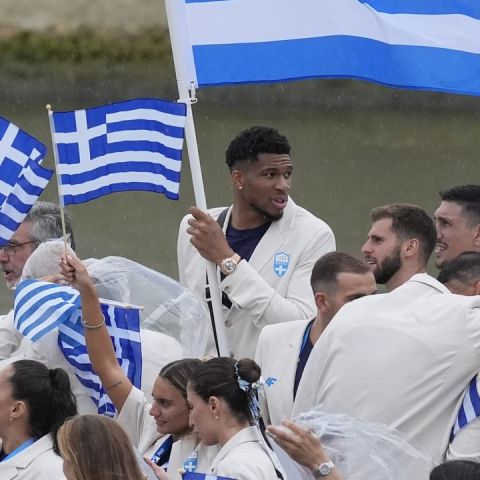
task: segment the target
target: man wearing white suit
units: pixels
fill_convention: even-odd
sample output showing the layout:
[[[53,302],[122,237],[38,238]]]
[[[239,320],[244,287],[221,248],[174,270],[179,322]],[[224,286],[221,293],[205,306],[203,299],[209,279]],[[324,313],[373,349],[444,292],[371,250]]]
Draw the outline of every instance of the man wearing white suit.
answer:
[[[346,303],[376,292],[375,278],[368,265],[347,253],[331,252],[323,256],[315,263],[311,277],[311,284],[318,313],[314,319],[265,326],[260,335],[256,355],[256,361],[261,368],[265,384],[263,391],[264,395],[261,402],[261,412],[264,423],[276,425],[282,421],[291,417],[294,399],[300,378],[313,346],[340,308]]]
[[[425,273],[416,273],[388,293],[364,298],[343,307],[315,345],[299,386],[293,412],[295,416],[318,404],[325,412],[344,413],[360,418],[386,424],[396,429],[419,450],[439,461],[443,457],[466,385],[478,370],[480,359],[480,298],[452,295],[444,285]],[[420,256],[425,264],[435,244],[435,229],[431,219],[421,222],[422,217],[428,218],[425,212],[410,206],[395,205],[383,208],[386,219],[390,214],[390,229],[397,238],[393,245],[389,263],[395,263],[399,257],[399,270],[409,256]],[[389,238],[376,234],[371,239],[380,245]],[[372,259],[372,266],[376,269],[377,257],[367,250]]]
[[[328,225],[294,203],[289,194],[293,168],[288,140],[274,129],[260,126],[248,129],[238,135],[229,145],[226,155],[234,191],[233,205],[227,208],[218,208],[205,212],[195,207],[190,208],[191,215],[185,217],[180,226],[178,241],[178,259],[180,282],[201,299],[205,299],[207,260],[218,265],[219,284],[223,295],[223,307],[227,338],[232,353],[237,357],[253,357],[260,332],[265,325],[295,320],[312,318],[316,313],[309,286],[309,279],[315,261],[324,254],[335,249],[334,235]]]

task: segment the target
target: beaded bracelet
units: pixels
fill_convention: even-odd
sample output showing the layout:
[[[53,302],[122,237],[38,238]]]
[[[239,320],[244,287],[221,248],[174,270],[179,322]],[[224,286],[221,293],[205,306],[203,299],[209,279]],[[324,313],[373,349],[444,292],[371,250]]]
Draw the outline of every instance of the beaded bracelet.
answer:
[[[95,325],[90,325],[85,322],[82,316],[81,321],[81,322],[84,327],[88,329],[95,329],[99,328],[105,324],[105,317],[102,313],[102,320],[99,324]]]

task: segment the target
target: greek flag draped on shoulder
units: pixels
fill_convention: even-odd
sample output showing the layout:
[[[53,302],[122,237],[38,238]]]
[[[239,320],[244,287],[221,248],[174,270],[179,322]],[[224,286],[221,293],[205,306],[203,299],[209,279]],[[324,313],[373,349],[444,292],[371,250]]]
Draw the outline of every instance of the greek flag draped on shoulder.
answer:
[[[140,324],[139,309],[110,305],[102,303],[101,307],[107,328],[110,334],[118,361],[132,383],[137,388],[141,388],[142,361],[140,332]],[[98,377],[93,371],[87,351],[84,335],[84,328],[81,321],[81,311],[78,311],[63,323],[59,328],[58,344],[69,363],[75,368],[75,372],[79,380],[88,391],[90,396],[97,406],[98,413],[113,416],[115,412],[115,408],[108,397]]]
[[[42,167],[41,163],[46,155],[46,147],[39,141],[20,129],[8,120],[0,117],[0,246],[4,245],[9,241],[44,189],[53,174],[53,171]]]
[[[14,310],[14,325],[20,333],[34,342],[39,340],[48,333],[58,327],[80,309],[80,295],[78,291],[71,287],[31,279],[27,279],[18,284],[15,291]]]
[[[186,472],[182,474],[182,480],[236,480],[229,477],[218,476],[210,474],[207,474]]]
[[[429,0],[419,1],[389,0],[166,0],[169,22],[178,80],[188,82],[193,81],[198,86],[238,83],[283,81],[308,78],[337,77],[364,79],[391,86],[475,95],[480,95],[480,2],[460,0]]]
[[[57,151],[57,157],[61,200],[66,204],[82,203],[115,192],[137,190],[150,191],[164,194],[168,199],[178,199],[186,110],[186,104],[154,99],[137,99],[83,110],[53,113],[52,130],[53,143]]]
[[[478,381],[478,376],[475,376],[471,381],[464,395],[464,398],[459,410],[456,421],[452,429],[451,440],[455,437],[459,430],[480,416],[480,397],[477,383]]]

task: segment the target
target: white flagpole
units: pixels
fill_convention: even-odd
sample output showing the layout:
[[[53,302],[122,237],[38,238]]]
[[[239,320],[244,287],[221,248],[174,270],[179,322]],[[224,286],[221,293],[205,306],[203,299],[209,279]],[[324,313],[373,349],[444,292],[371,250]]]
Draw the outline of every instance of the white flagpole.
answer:
[[[64,204],[63,197],[61,193],[61,183],[59,170],[58,157],[58,151],[57,144],[55,138],[55,132],[53,120],[53,113],[51,105],[47,103],[46,108],[48,115],[54,156],[55,170],[57,181],[58,194],[61,217],[62,230],[65,250],[65,254],[68,254],[67,236],[66,231],[64,209]]]
[[[194,60],[185,56],[183,45],[186,36],[182,32],[182,26],[187,25],[184,13],[184,0],[166,0],[166,9],[179,94],[179,101],[186,103],[187,109],[185,134],[196,204],[199,208],[206,211],[207,207],[197,141],[191,105],[196,102],[195,93],[195,78],[186,72],[192,70]],[[219,356],[230,356],[226,334],[216,264],[207,261],[207,273],[218,346]]]

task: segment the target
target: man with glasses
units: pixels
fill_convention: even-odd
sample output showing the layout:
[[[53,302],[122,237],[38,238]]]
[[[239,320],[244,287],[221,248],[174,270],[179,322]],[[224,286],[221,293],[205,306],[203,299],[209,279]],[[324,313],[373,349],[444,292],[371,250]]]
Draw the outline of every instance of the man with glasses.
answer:
[[[9,289],[13,289],[20,279],[24,265],[27,260],[40,243],[52,239],[62,237],[61,214],[59,205],[48,202],[39,201],[32,208],[23,222],[6,245],[0,248],[0,262],[6,284]],[[74,240],[70,217],[66,211],[65,216],[66,230],[69,235],[72,248],[75,248]]]

